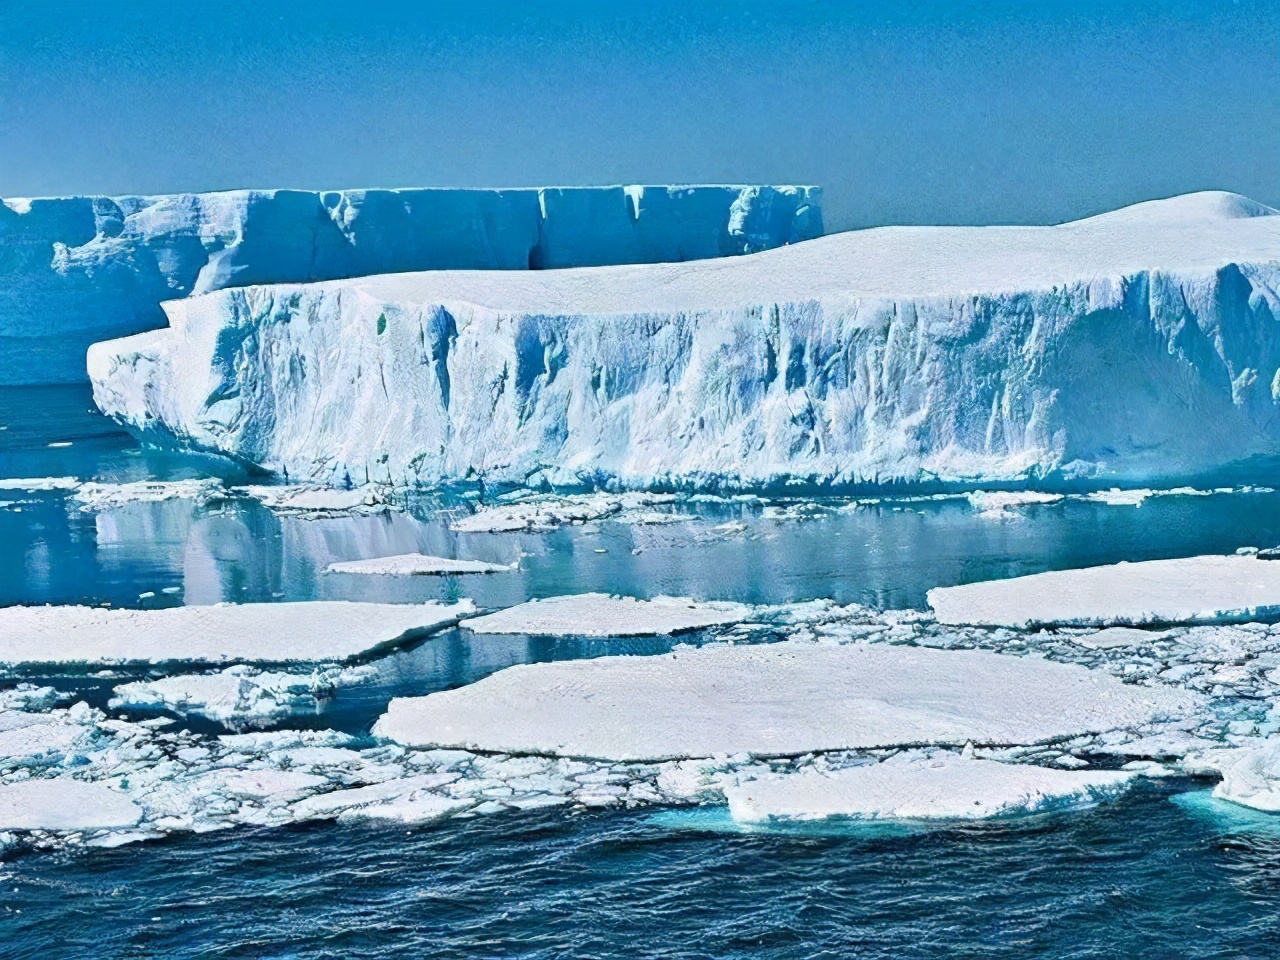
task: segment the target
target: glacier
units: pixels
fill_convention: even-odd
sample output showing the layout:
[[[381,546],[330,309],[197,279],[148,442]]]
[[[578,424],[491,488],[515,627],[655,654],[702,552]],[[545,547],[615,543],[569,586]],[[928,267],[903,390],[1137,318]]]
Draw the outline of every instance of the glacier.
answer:
[[[85,381],[84,351],[92,342],[164,326],[160,302],[246,284],[311,281],[429,269],[535,269],[684,260],[747,253],[822,235],[820,189],[806,186],[632,186],[574,188],[347,190],[340,191],[256,190],[148,196],[11,199],[0,202],[0,385]]]
[[[745,256],[692,262],[541,271],[440,271],[327,282],[238,288],[165,303],[170,327],[93,346],[87,360],[99,408],[148,439],[215,452],[310,482],[415,484],[464,479],[494,483],[697,488],[812,484],[826,487],[1000,483],[1011,486],[1148,484],[1246,469],[1280,453],[1280,215],[1234,193],[1201,192],[1051,227],[890,227],[838,234]]]

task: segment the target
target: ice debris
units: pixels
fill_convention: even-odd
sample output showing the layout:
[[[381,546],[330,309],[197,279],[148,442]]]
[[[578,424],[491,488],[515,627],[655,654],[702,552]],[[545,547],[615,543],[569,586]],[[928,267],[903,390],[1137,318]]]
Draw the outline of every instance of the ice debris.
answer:
[[[478,574],[504,572],[516,569],[516,565],[463,559],[452,559],[416,553],[331,563],[327,568],[328,573],[398,576]]]
[[[644,636],[667,635],[734,623],[749,617],[751,608],[743,604],[713,601],[698,601],[688,598],[660,596],[647,600],[598,594],[584,594],[532,600],[485,616],[464,620],[462,626],[478,634],[521,634],[551,636]]]

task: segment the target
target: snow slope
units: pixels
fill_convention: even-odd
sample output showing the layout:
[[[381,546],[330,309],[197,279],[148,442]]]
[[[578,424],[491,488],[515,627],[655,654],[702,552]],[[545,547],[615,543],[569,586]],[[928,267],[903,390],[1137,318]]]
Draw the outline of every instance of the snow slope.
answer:
[[[1194,194],[1054,227],[903,227],[839,234],[749,256],[699,262],[539,272],[446,271],[229,291],[165,304],[171,328],[92,347],[88,360],[98,406],[136,430],[323,482],[425,482],[462,477],[525,481],[759,485],[790,480],[874,484],[892,481],[1139,482],[1199,475],[1280,450],[1280,215],[1231,194]]]
[[[820,191],[810,187],[712,186],[688,187],[619,186],[496,190],[237,191],[205,194],[7,200],[0,203],[0,384],[84,380],[84,351],[91,342],[164,326],[161,301],[247,284],[308,281],[425,269],[524,269],[684,260],[749,252],[821,235]]]

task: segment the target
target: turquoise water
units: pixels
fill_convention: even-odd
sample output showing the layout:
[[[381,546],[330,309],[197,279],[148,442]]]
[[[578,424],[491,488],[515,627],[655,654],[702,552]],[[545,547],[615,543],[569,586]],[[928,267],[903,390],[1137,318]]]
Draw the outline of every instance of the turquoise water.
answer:
[[[1144,784],[1120,801],[1087,811],[979,826],[892,830],[737,831],[715,810],[508,813],[411,829],[327,824],[173,838],[115,849],[23,855],[0,867],[0,956],[9,957],[983,957],[1274,957],[1280,948],[1280,822],[1207,799],[1202,784],[1179,780]],[[542,535],[457,535],[428,512],[325,520],[279,517],[252,502],[138,504],[99,513],[79,512],[63,495],[2,493],[19,504],[0,509],[0,603],[110,603],[122,606],[328,598],[407,600],[469,596],[486,608],[584,590],[775,602],[827,597],[881,607],[921,606],[931,586],[1118,560],[1177,556],[1280,543],[1280,494],[1152,498],[1139,508],[1077,502],[1024,509],[1012,520],[983,519],[963,500],[881,504],[810,521],[778,523],[741,504],[698,505],[713,522],[636,528],[609,522]],[[93,412],[87,389],[70,387],[0,391],[0,476],[71,476],[115,480],[221,475],[235,483],[250,479],[243,470],[213,461],[144,450]],[[666,649],[670,641],[481,637],[452,630],[377,661],[374,681],[343,691],[299,723],[365,733],[391,696],[457,686],[513,663]],[[332,561],[415,550],[521,563],[517,573],[484,577],[392,579],[326,575]],[[67,673],[48,680],[101,707],[120,678]],[[711,525],[740,518],[749,529],[732,539],[707,535]]]

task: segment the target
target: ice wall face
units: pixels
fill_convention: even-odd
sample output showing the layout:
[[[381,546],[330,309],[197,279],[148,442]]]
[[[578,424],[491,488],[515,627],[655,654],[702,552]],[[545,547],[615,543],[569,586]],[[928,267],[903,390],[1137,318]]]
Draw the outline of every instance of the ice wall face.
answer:
[[[172,328],[93,347],[89,363],[98,405],[137,430],[317,480],[419,482],[483,476],[487,480],[757,485],[796,480],[833,484],[944,481],[1050,483],[1066,478],[1141,482],[1204,475],[1249,458],[1280,454],[1280,217],[1200,211],[1201,198],[1180,198],[1137,218],[1116,215],[1050,228],[910,228],[846,234],[732,261],[535,274],[428,274],[303,286],[241,289],[167,304]]]
[[[430,269],[536,269],[685,260],[747,253],[815,237],[823,233],[818,188],[737,186],[632,187],[471,190],[250,191],[146,197],[95,197],[7,201],[0,205],[0,384],[83,381],[85,350],[90,343],[164,326],[161,301],[250,284],[301,282]]]

